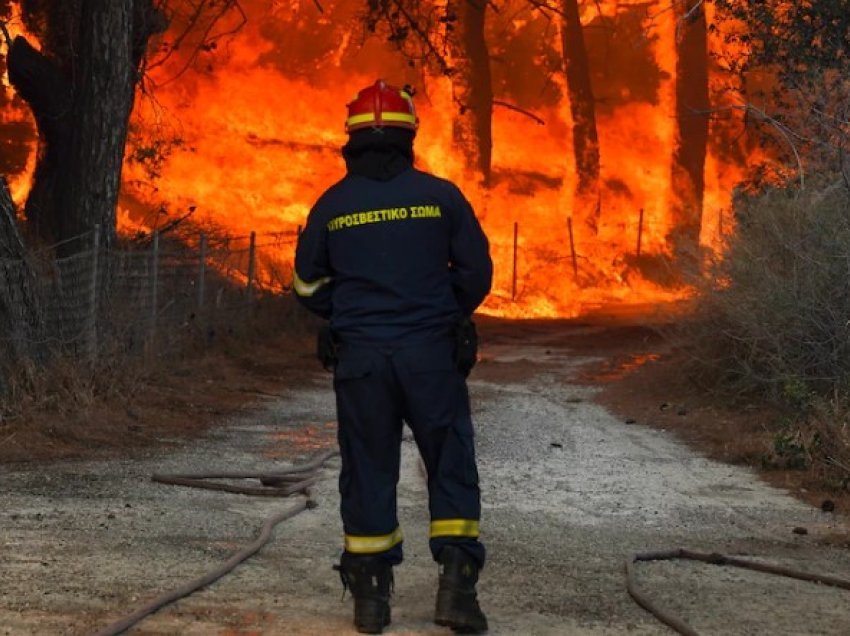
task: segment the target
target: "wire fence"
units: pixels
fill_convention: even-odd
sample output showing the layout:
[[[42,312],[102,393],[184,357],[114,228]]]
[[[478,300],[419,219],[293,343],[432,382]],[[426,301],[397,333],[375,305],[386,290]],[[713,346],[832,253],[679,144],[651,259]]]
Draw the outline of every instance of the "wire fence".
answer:
[[[241,314],[249,316],[259,296],[288,293],[292,278],[291,257],[297,237],[296,233],[252,234],[245,236],[212,236],[201,233],[176,237],[151,233],[105,250],[97,229],[31,255],[30,261],[0,261],[0,288],[11,302],[12,320],[6,323],[22,327],[0,336],[18,352],[48,348],[92,361],[101,356],[122,353],[158,353],[184,338],[187,331],[200,335],[211,334],[223,324],[236,322]],[[33,278],[39,326],[35,330],[24,326],[32,321],[31,303],[21,296],[25,277]],[[58,247],[65,256],[53,258]]]

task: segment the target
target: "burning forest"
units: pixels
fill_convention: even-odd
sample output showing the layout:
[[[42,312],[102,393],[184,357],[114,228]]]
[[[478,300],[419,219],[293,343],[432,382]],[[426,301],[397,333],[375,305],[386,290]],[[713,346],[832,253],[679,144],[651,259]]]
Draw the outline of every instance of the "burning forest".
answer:
[[[484,312],[508,317],[572,317],[609,302],[652,303],[679,300],[692,294],[686,274],[723,248],[724,236],[733,231],[732,192],[753,164],[770,160],[771,152],[746,133],[745,111],[718,107],[735,102],[735,80],[722,58],[734,53],[725,34],[736,22],[718,15],[714,3],[656,0],[441,2],[310,0],[171,0],[147,7],[153,12],[127,63],[139,69],[117,206],[111,221],[120,233],[149,232],[185,217],[185,224],[239,235],[276,232],[295,237],[318,193],[343,175],[344,109],[356,89],[381,77],[414,87],[421,124],[415,148],[419,166],[464,185],[491,243],[497,274]],[[78,126],[75,120],[57,134],[50,113],[26,87],[32,76],[11,67],[2,96],[2,168],[28,221],[48,242],[63,240],[83,229],[77,223],[49,222],[44,201],[45,164],[64,161],[54,151]],[[50,3],[2,2],[12,62],[16,35],[26,37],[29,57],[61,58],[63,33],[50,25]],[[282,264],[293,258],[284,246],[278,256]]]

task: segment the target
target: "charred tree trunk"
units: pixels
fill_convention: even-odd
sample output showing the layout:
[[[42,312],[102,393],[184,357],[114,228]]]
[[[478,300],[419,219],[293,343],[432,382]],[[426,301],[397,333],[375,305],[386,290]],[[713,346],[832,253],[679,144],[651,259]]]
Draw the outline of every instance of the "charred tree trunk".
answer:
[[[56,66],[28,43],[24,38],[19,36],[15,40],[9,52],[7,61],[10,80],[20,96],[28,103],[34,115],[39,133],[38,154],[31,190],[25,206],[26,217],[34,233],[48,241],[61,240],[71,235],[65,231],[66,210],[62,209],[59,184],[66,164],[64,157],[67,151],[72,124],[71,115],[71,85]]]
[[[694,260],[699,252],[699,239],[701,227],[705,181],[704,174],[709,128],[708,110],[709,106],[707,26],[704,5],[691,10],[690,3],[676,3],[680,16],[678,23],[679,35],[677,43],[676,102],[677,134],[672,166],[673,214],[673,225],[669,238],[678,259]]]
[[[114,237],[116,207],[128,125],[139,65],[149,37],[165,27],[165,22],[154,8],[151,0],[73,0],[61,3],[44,3],[33,0],[24,0],[23,9],[33,24],[41,28],[43,50],[37,51],[22,38],[17,38],[9,52],[8,63],[11,83],[33,110],[39,132],[39,150],[33,186],[25,209],[28,220],[37,234],[47,240],[62,241],[90,230],[99,223],[103,245],[109,246]]]
[[[453,99],[459,109],[453,127],[453,138],[462,150],[467,169],[479,173],[486,185],[489,181],[491,172],[493,95],[489,55],[484,34],[487,0],[449,0],[447,13],[456,17],[451,38],[453,67],[452,80]]]
[[[596,121],[596,112],[587,52],[585,46],[582,26],[580,20],[577,0],[562,0],[563,23],[561,33],[566,81],[573,123],[573,147],[578,181],[575,194],[575,206],[574,215],[584,220],[595,230],[598,223],[600,211],[600,154]]]
[[[83,4],[80,34],[79,73],[72,110],[73,125],[68,150],[69,164],[64,172],[59,191],[72,212],[65,229],[68,235],[73,236],[86,232],[98,224],[105,230],[102,234],[107,245],[111,243],[116,224],[115,217],[129,118],[133,104],[136,75],[132,57],[132,0],[89,0]]]

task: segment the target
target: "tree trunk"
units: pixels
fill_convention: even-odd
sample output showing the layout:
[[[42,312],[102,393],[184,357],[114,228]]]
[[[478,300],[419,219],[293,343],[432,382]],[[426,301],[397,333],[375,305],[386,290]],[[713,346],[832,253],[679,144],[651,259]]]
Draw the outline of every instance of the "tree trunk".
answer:
[[[587,52],[585,46],[582,26],[580,20],[577,0],[563,0],[562,9],[564,17],[561,32],[562,45],[567,88],[573,122],[573,148],[575,159],[577,178],[574,215],[596,230],[600,213],[600,154],[596,122],[595,103],[592,86]]]
[[[74,125],[71,133],[67,164],[59,189],[66,204],[72,213],[66,228],[68,235],[75,236],[88,231],[98,224],[103,228],[102,239],[106,246],[111,245],[116,225],[115,217],[129,118],[133,104],[136,74],[132,59],[132,0],[89,0],[84,2],[81,22],[78,80],[72,109]]]
[[[38,130],[38,152],[32,187],[25,206],[25,213],[33,233],[47,241],[60,241],[70,236],[64,226],[68,214],[61,204],[58,184],[62,177],[72,127],[71,118],[72,87],[55,64],[35,49],[22,37],[18,35],[10,49],[7,61],[11,83],[33,112]]]
[[[678,3],[679,21],[679,38],[677,44],[676,98],[677,135],[672,168],[672,205],[673,223],[669,238],[675,255],[681,259],[694,260],[698,255],[704,193],[704,171],[709,129],[708,53],[706,16],[703,5],[692,11],[688,19],[684,19],[685,12],[691,10],[690,3]]]
[[[11,83],[33,110],[39,133],[39,150],[33,185],[25,210],[28,220],[37,234],[48,241],[64,241],[101,225],[102,244],[108,247],[114,239],[117,201],[127,132],[139,65],[150,35],[164,28],[165,23],[153,7],[152,0],[77,0],[71,3],[29,3],[31,13],[39,18],[44,29],[44,49],[38,52],[22,38],[17,38],[9,53],[8,62]],[[71,245],[65,251],[71,251],[78,246]]]
[[[485,185],[489,182],[491,171],[492,139],[492,117],[493,99],[490,63],[484,32],[487,4],[486,0],[449,0],[447,13],[456,17],[453,27],[454,32],[450,38],[453,70],[452,79],[453,99],[458,108],[453,127],[454,140],[462,150],[467,170],[480,174]]]

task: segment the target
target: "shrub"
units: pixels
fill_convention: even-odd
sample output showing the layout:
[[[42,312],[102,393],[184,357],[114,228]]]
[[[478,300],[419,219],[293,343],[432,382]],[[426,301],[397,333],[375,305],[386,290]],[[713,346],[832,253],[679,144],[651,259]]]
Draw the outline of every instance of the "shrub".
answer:
[[[739,204],[737,233],[730,239],[726,254],[712,263],[704,280],[694,321],[687,327],[687,338],[699,375],[712,386],[743,392],[757,392],[804,408],[816,396],[836,399],[850,391],[850,197],[843,185],[802,192],[774,189]]]
[[[850,477],[850,244],[850,194],[843,184],[807,190],[773,189],[738,203],[738,227],[724,255],[708,266],[693,318],[683,326],[683,348],[689,355],[695,377],[708,390],[738,395],[759,396],[784,405],[789,415],[775,426],[772,452],[767,459],[771,465],[812,470],[821,484],[846,486]]]

